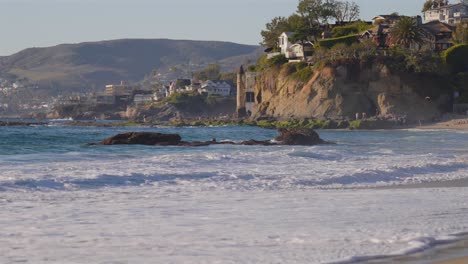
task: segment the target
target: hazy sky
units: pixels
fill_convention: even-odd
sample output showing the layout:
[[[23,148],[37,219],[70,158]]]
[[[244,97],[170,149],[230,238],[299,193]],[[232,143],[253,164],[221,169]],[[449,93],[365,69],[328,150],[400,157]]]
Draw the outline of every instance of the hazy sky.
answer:
[[[0,55],[9,55],[25,48],[50,46],[65,43],[72,43],[123,38],[163,38],[230,41],[247,44],[258,44],[260,40],[259,31],[274,17],[291,15],[296,9],[298,0],[0,0],[0,30],[1,38],[0,47]],[[375,15],[397,11],[401,14],[418,15],[424,0],[355,0],[361,7],[361,18],[370,19]]]

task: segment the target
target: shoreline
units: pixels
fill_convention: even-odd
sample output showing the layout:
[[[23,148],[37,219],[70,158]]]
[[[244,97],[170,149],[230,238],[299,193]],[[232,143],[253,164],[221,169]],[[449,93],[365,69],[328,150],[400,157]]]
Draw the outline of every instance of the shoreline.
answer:
[[[106,121],[84,120],[76,120],[60,122],[63,126],[85,126],[108,127],[117,127],[140,126],[154,127],[158,126],[169,127],[200,127],[223,126],[252,126],[269,129],[290,128],[310,128],[318,130],[392,130],[445,130],[468,131],[468,116],[464,115],[459,115],[447,114],[441,121],[418,124],[400,124],[394,120],[367,119],[365,120],[323,120],[307,119],[301,120],[293,119],[285,121],[277,120],[259,120],[257,121],[245,119],[214,119],[192,120],[165,121],[157,122],[145,122],[130,120],[110,120]],[[55,120],[48,120],[45,124],[43,120],[37,120],[37,122],[28,122],[21,120],[7,121],[0,121],[0,126],[11,125],[17,126],[40,125],[44,125]]]

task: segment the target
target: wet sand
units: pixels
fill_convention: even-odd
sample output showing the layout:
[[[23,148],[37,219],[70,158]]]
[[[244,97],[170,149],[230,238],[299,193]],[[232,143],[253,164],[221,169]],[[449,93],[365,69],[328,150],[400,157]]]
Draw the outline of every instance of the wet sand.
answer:
[[[436,264],[467,264],[468,262],[468,257],[463,257],[465,258],[460,258],[444,261],[433,263]]]
[[[430,250],[418,253],[412,255],[389,258],[385,258],[367,261],[361,264],[468,264],[468,240],[465,239],[458,242],[449,244],[440,245]]]

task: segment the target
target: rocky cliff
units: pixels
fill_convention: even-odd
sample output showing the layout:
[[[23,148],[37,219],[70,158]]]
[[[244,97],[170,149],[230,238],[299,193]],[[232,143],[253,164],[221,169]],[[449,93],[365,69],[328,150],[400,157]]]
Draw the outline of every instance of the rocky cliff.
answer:
[[[270,117],[281,119],[302,119],[307,118],[326,119],[354,119],[356,113],[365,113],[368,117],[377,115],[389,118],[402,117],[409,121],[430,120],[447,110],[450,104],[450,92],[449,85],[443,77],[432,75],[400,73],[394,73],[386,66],[380,64],[364,65],[358,63],[309,69],[311,75],[304,79],[295,77],[296,67],[289,63],[284,65],[270,68],[262,72],[256,83],[255,92],[257,105],[253,112],[253,118]]]

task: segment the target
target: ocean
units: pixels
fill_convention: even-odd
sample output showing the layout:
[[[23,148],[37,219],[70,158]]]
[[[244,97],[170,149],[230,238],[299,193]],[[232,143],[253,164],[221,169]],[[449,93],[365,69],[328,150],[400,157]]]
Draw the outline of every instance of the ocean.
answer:
[[[468,183],[468,151],[468,133],[456,131],[398,130],[392,131],[318,131],[321,137],[337,144],[313,146],[246,146],[216,145],[204,147],[87,146],[91,142],[98,142],[117,133],[133,131],[148,131],[180,134],[186,141],[211,139],[237,141],[250,139],[267,140],[276,137],[276,131],[252,127],[170,128],[156,127],[70,127],[57,125],[28,127],[0,127],[0,204],[2,215],[0,219],[0,263],[354,263],[365,260],[416,253],[464,238],[468,233]],[[448,187],[444,183],[449,181],[461,184]]]

